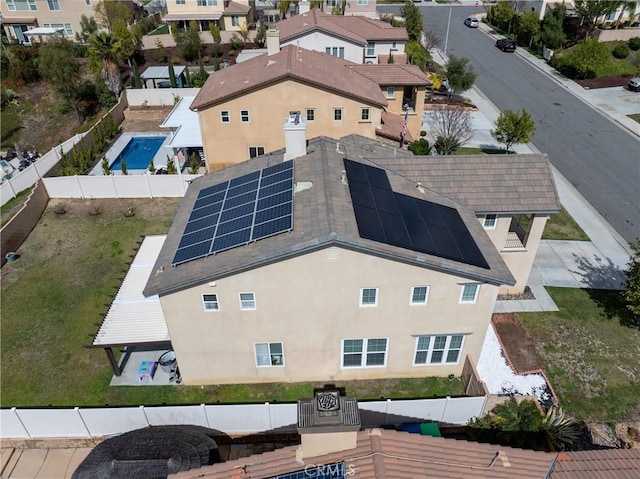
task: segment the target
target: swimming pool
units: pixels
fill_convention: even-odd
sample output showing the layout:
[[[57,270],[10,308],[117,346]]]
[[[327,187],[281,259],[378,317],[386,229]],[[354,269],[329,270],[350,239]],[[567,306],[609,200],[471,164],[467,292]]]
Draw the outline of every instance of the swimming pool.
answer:
[[[127,170],[146,170],[166,138],[165,136],[156,136],[140,137],[136,136],[131,138],[128,143],[108,169],[112,170],[121,171],[121,163],[124,159]]]

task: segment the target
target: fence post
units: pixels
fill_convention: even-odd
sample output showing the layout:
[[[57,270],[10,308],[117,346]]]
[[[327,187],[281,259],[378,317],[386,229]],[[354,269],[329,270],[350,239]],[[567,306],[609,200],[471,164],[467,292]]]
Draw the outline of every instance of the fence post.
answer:
[[[115,180],[115,176],[117,175],[112,174],[110,175],[111,179],[114,193],[115,198],[117,199],[119,198],[118,195]]]
[[[146,411],[144,405],[139,405],[139,407],[143,414],[145,418],[145,420],[147,424],[147,426],[151,426],[150,425],[148,418],[146,414]]]
[[[93,438],[93,434],[92,436],[91,432],[87,426],[81,413],[80,412],[79,407],[74,407],[74,411],[79,415],[77,416],[81,419],[83,426],[84,426],[88,436]]]
[[[446,412],[449,400],[451,399],[450,396],[446,396],[445,405],[443,409],[442,415],[441,416],[440,421],[443,421],[446,414]]]
[[[32,438],[32,437],[25,425],[21,419],[19,415],[16,407],[12,407],[11,409],[14,413],[30,439]]]
[[[210,427],[209,419],[207,414],[206,413],[206,405],[203,403],[200,404],[202,411],[206,420],[207,426],[208,427]]]
[[[269,423],[269,430],[273,429],[272,424],[270,407],[270,403],[269,402],[265,402],[265,404],[267,411]]]

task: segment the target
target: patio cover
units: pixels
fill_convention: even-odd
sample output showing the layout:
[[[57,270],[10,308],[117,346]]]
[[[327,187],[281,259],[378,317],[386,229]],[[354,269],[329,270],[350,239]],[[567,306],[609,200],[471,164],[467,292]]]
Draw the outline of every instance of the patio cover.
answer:
[[[161,19],[165,22],[172,21],[179,21],[202,20],[219,20],[223,14],[220,12],[212,12],[210,13],[202,13],[168,14]]]
[[[169,72],[169,68],[164,66],[151,66],[146,69],[141,75],[141,80],[170,80]],[[182,66],[177,66],[173,65],[175,76],[178,77],[183,73],[186,67]]]
[[[142,293],[148,279],[152,272],[153,267],[166,238],[166,234],[156,236],[146,236],[141,245],[93,341],[92,346],[107,349],[111,347],[139,344],[169,342],[170,338],[158,295],[145,298]]]
[[[27,32],[23,32],[24,35],[51,35],[65,31],[64,30],[64,28],[39,27],[37,28],[32,29],[25,31]]]
[[[0,19],[0,23],[9,25],[10,24],[23,24],[27,25],[31,24],[35,24],[36,20],[36,17],[7,17],[1,16]]]
[[[193,96],[186,96],[181,98],[160,126],[160,127],[172,129],[172,136],[167,145],[174,148],[193,147],[203,147],[203,142],[198,117],[198,113],[189,109],[189,108],[195,97]]]

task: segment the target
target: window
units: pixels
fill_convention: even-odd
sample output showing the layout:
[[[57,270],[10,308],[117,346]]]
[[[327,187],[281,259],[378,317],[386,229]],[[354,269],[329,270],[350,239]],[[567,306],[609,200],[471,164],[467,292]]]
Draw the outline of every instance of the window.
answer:
[[[37,9],[36,0],[5,0],[9,11],[36,11]]]
[[[176,5],[183,5],[185,4],[185,0],[176,0]]]
[[[237,27],[241,26],[240,25],[240,17],[235,15],[233,16],[231,16],[231,22],[232,26]]]
[[[445,364],[458,363],[460,357],[463,344],[464,335],[438,335],[434,336],[418,336],[416,339],[416,348],[414,358],[414,365],[435,364]]]
[[[244,123],[249,123],[250,119],[249,112],[248,110],[241,110],[240,113],[241,122]]]
[[[370,121],[370,108],[366,107],[362,107],[364,108],[361,108],[361,121]]]
[[[397,42],[395,41],[393,41],[391,46],[391,50],[397,50]]]
[[[341,58],[344,58],[344,47],[325,47],[325,51],[327,54]]]
[[[315,121],[315,109],[313,108],[307,108],[305,111],[306,121],[310,122],[311,121]]]
[[[342,121],[343,108],[333,108],[333,117],[334,121]]]
[[[391,86],[388,86],[386,90],[386,98],[391,99],[395,98],[395,87]]]
[[[55,11],[59,11],[60,9],[59,1],[57,0],[47,0],[49,10]]]
[[[61,30],[64,30],[64,34],[67,36],[74,36],[73,31],[71,23],[46,23],[42,26],[48,28],[53,28]]]
[[[85,0],[85,4],[88,5],[92,4],[91,3],[91,0]]]
[[[377,296],[378,288],[362,288],[360,294],[360,306],[377,306]]]
[[[368,1],[369,0],[357,0],[357,5],[367,5]]]
[[[474,303],[476,302],[479,290],[479,284],[462,284],[462,290],[460,299],[460,303]]]
[[[496,225],[497,215],[493,214],[489,214],[485,216],[483,224],[484,228],[489,229],[494,229]]]
[[[216,6],[217,4],[217,0],[197,0],[197,6]],[[183,4],[185,3],[184,0],[181,1],[183,2],[177,2]]]
[[[203,306],[205,311],[220,311],[220,306],[218,300],[217,294],[203,294],[202,296]]]
[[[427,304],[429,288],[428,286],[414,286],[411,292],[411,296],[410,305],[422,305]]]
[[[284,366],[283,344],[279,341],[274,343],[257,343],[254,345],[255,353],[256,365],[260,367]]]
[[[242,310],[255,310],[256,308],[255,293],[240,293],[240,305]]]
[[[388,340],[385,338],[380,338],[376,339],[349,339],[343,340],[342,357],[342,367],[373,367],[386,366],[386,359]]]
[[[221,123],[230,123],[230,116],[229,112],[230,111],[224,110],[220,112]]]
[[[249,158],[254,158],[258,156],[264,155],[264,147],[260,146],[250,146],[249,149]]]
[[[367,46],[366,52],[366,56],[375,56],[375,43],[371,42],[369,42]]]

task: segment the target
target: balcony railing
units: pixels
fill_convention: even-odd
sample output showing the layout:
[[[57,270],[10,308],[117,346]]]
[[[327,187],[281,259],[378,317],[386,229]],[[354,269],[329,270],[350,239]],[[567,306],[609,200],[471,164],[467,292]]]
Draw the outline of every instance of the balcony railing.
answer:
[[[504,248],[507,249],[522,249],[526,247],[529,232],[524,228],[518,220],[514,217],[511,221],[510,227],[508,232]],[[530,219],[528,223],[530,226]]]

